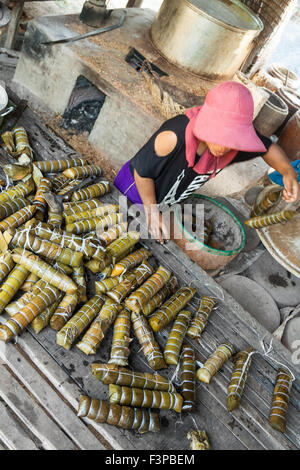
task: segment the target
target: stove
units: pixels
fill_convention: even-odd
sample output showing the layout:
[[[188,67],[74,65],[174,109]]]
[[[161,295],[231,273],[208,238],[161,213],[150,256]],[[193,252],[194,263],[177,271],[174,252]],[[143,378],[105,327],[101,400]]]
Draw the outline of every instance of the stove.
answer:
[[[136,8],[118,9],[107,11],[103,0],[88,0],[80,17],[86,22],[81,21],[78,15],[40,17],[29,23],[13,81],[14,88],[20,97],[27,98],[34,96],[36,100],[29,100],[40,109],[44,107],[57,115],[64,115],[71,125],[75,114],[78,122],[80,112],[86,109],[88,114],[94,116],[94,121],[87,124],[88,141],[95,146],[118,168],[135,154],[167,118],[158,107],[146,77],[153,74],[160,90],[164,90],[180,109],[201,105],[208,90],[217,84],[212,81],[207,81],[194,74],[171,63],[155,49],[150,39],[150,28],[157,14],[149,9]],[[85,103],[82,107],[76,96],[76,108],[74,116],[69,104],[74,101],[74,92],[78,86],[78,80],[83,79],[99,91],[94,104],[88,102],[81,89],[80,94]],[[72,42],[53,44],[51,42],[95,32],[95,28],[85,23],[91,24],[89,13],[91,9],[102,13],[94,16],[98,28],[108,28],[119,24],[122,14],[125,19],[121,26],[109,31]],[[89,97],[92,89],[87,86],[88,93]]]
[[[41,43],[93,32],[93,28],[81,22],[77,15],[41,17],[29,23],[25,37],[21,54],[14,78],[14,86],[20,96],[35,96],[38,102],[56,114],[61,115],[67,111],[78,77],[84,77],[100,91],[103,96],[103,103],[89,136],[89,141],[98,148],[118,167],[134,155],[166,118],[161,113],[155,104],[147,81],[141,72],[141,68],[145,60],[160,78],[162,87],[169,92],[174,100],[185,107],[200,105],[207,92],[216,83],[206,81],[171,64],[156,51],[149,38],[149,30],[157,12],[148,9],[130,8],[126,10],[126,19],[121,27],[90,38],[64,44],[46,45]],[[122,10],[117,9],[112,11],[100,27],[118,23]]]

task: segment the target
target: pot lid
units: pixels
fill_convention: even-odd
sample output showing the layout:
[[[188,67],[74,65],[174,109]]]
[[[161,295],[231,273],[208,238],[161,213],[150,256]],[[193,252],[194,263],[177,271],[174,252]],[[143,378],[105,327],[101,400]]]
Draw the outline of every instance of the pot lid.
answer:
[[[4,87],[0,85],[0,112],[4,109],[5,109],[8,103],[8,96],[6,91]]]

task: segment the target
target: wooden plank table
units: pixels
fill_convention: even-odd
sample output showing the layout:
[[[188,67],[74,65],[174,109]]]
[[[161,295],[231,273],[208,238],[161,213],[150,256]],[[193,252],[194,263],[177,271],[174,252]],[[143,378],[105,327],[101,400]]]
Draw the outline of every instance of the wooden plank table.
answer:
[[[272,429],[268,423],[268,419],[277,366],[270,358],[254,355],[241,406],[230,414],[226,408],[226,392],[232,370],[231,359],[214,378],[210,385],[198,384],[197,393],[197,411],[192,414],[178,414],[168,411],[161,412],[161,432],[157,434],[149,433],[141,436],[131,431],[127,431],[104,424],[100,425],[86,419],[78,419],[75,415],[81,392],[97,398],[107,398],[109,388],[93,378],[90,371],[90,364],[94,362],[107,362],[110,354],[112,331],[109,332],[96,355],[86,356],[74,346],[69,352],[56,345],[56,333],[49,328],[36,335],[30,328],[18,338],[17,344],[0,345],[0,358],[30,393],[55,426],[63,430],[68,439],[62,445],[84,449],[97,448],[167,450],[184,450],[190,448],[186,435],[189,430],[197,428],[206,430],[213,449],[300,449],[300,394],[299,365],[292,363],[291,353],[278,341],[274,339],[272,357],[290,366],[297,378],[293,385],[287,421],[287,432],[282,434]],[[162,264],[176,275],[180,285],[191,285],[197,287],[197,299],[191,302],[191,309],[196,308],[200,294],[207,294],[217,298],[219,307],[212,313],[208,326],[198,343],[188,340],[193,345],[198,363],[203,363],[215,348],[224,341],[231,341],[238,351],[252,346],[261,352],[262,337],[269,344],[273,337],[204,271],[187,257],[172,241],[163,246],[152,240],[143,240],[142,244],[150,249],[153,255],[150,261],[155,266]],[[52,159],[78,155],[63,140],[41,124],[40,119],[27,107],[19,121],[28,131],[31,145],[37,159]],[[151,372],[136,340],[131,343],[130,366],[138,370]],[[22,413],[23,405],[14,403],[14,399],[8,396],[8,388],[0,388],[0,396],[29,427],[28,414]],[[43,446],[56,446],[51,425],[46,435],[39,438]],[[175,378],[175,383],[179,382],[178,371],[170,366],[161,373],[170,379]],[[156,335],[159,342],[163,348],[168,334],[169,328]],[[114,189],[104,200],[114,202],[118,199],[119,193]],[[38,436],[39,430],[33,422],[29,429]],[[0,427],[0,439],[3,443]]]

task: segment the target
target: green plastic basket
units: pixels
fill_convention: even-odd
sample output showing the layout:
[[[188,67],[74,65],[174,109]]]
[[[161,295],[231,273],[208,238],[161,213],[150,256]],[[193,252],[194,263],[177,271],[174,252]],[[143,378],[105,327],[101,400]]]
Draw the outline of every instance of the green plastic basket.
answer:
[[[226,257],[236,255],[241,252],[245,245],[246,241],[246,234],[243,226],[239,219],[223,204],[210,197],[199,194],[192,194],[189,199],[192,198],[197,198],[210,201],[221,209],[229,215],[230,215],[233,220],[239,228],[241,232],[242,236],[242,240],[241,244],[239,248],[234,250],[220,250],[210,247],[206,245],[190,234],[183,225],[178,213],[178,208],[174,210],[175,218],[177,222],[181,228],[187,241],[191,243],[196,243],[199,247],[199,249],[211,254],[222,256]]]

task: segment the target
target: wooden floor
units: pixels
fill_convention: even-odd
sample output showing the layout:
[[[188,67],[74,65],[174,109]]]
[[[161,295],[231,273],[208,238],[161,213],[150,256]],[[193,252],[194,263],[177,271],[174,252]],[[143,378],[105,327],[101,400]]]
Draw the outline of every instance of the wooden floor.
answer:
[[[140,436],[131,431],[126,431],[106,425],[98,425],[91,421],[77,418],[76,414],[80,393],[85,393],[97,398],[107,398],[107,387],[96,381],[90,373],[91,362],[108,362],[112,336],[110,332],[95,356],[87,357],[74,346],[69,352],[56,345],[55,332],[48,328],[36,336],[30,329],[20,336],[15,344],[0,344],[0,449],[117,449],[182,450],[190,448],[186,435],[189,430],[197,428],[206,430],[213,449],[300,449],[300,391],[299,368],[291,364],[291,354],[275,340],[273,356],[279,361],[289,365],[297,376],[293,386],[287,422],[287,432],[283,435],[269,427],[268,418],[277,365],[259,355],[254,355],[241,406],[231,414],[226,409],[226,392],[232,369],[232,361],[228,362],[209,385],[199,384],[197,391],[197,413],[179,416],[174,412],[161,412],[161,433]],[[200,268],[196,265],[171,242],[162,247],[154,241],[144,241],[144,245],[148,247],[155,256],[150,260],[155,266],[159,263],[172,270],[181,285],[196,285],[199,294],[204,293],[218,298],[218,308],[212,314],[210,322],[199,343],[192,342],[199,362],[204,362],[210,354],[221,342],[230,341],[239,350],[252,346],[261,352],[261,340],[266,333],[266,341],[270,342],[271,336]],[[20,121],[28,131],[36,159],[50,159],[76,155],[75,151],[42,125],[38,117],[27,108]],[[130,365],[141,372],[150,370],[135,339],[131,348]],[[170,367],[161,374],[178,380],[175,368]],[[166,341],[168,329],[158,334],[158,340],[163,348]],[[117,200],[118,192],[114,191],[106,197],[108,201]],[[6,320],[3,314],[0,321]]]

